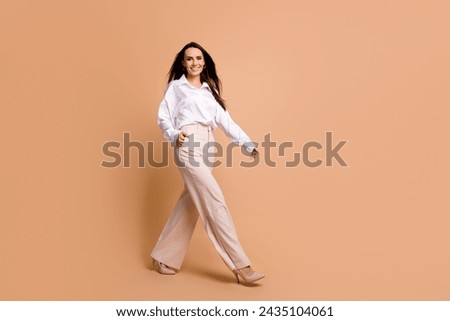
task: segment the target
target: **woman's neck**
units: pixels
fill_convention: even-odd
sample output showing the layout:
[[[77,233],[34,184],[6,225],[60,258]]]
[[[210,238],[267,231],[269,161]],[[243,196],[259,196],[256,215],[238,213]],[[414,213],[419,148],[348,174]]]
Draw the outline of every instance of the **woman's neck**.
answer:
[[[195,87],[200,88],[202,84],[200,79],[200,75],[196,76],[193,77],[188,75],[187,77],[186,77],[189,83]]]

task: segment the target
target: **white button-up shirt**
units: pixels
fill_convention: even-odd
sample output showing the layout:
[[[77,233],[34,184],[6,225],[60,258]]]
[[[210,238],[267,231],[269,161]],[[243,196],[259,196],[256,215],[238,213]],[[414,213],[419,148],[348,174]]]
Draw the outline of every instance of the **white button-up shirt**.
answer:
[[[165,138],[171,142],[175,142],[182,126],[191,124],[200,123],[205,125],[209,125],[214,129],[219,126],[232,141],[240,146],[244,145],[248,153],[251,153],[255,146],[248,136],[232,119],[228,111],[225,111],[215,99],[207,83],[203,82],[201,88],[197,88],[189,83],[184,74],[179,79],[173,80],[168,84],[158,110],[158,124],[162,131]]]

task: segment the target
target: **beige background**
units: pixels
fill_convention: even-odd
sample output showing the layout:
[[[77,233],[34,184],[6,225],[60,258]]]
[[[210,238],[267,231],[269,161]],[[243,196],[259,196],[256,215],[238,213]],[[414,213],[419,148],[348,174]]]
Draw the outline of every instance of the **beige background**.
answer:
[[[98,1],[15,0],[2,2],[0,13],[0,101],[1,107],[0,300],[450,300],[449,213],[449,112],[450,50],[448,13],[450,6],[446,1]],[[113,140],[122,141],[123,132],[130,132],[133,140],[163,142],[155,117],[165,87],[166,75],[176,53],[190,40],[201,43],[215,59],[231,114],[257,143],[269,132],[276,142],[292,141],[294,146],[285,157],[271,155],[279,163],[275,169],[262,164],[254,169],[220,167],[214,170],[225,194],[243,244],[256,269],[268,275],[257,287],[238,286],[199,225],[180,273],[174,277],[162,276],[148,268],[149,254],[183,186],[175,165],[164,169],[138,168],[135,150],[131,168],[102,169],[102,143]],[[334,140],[349,140],[340,153],[349,166],[286,168],[283,164],[308,141],[325,142],[325,131],[332,131]],[[235,162],[248,159],[235,150]],[[217,140],[226,143],[226,136],[220,133]],[[323,150],[311,156],[324,157]]]

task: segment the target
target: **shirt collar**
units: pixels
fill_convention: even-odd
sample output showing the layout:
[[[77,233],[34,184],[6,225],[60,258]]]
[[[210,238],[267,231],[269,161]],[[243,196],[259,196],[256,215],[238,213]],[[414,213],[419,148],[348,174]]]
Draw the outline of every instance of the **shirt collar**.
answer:
[[[184,73],[180,78],[179,78],[181,82],[180,84],[185,84],[194,88],[198,89],[200,88],[197,88],[190,84],[187,79]],[[206,82],[202,82],[202,87],[201,85],[200,89],[205,88],[209,89],[210,90],[211,90],[209,86]]]

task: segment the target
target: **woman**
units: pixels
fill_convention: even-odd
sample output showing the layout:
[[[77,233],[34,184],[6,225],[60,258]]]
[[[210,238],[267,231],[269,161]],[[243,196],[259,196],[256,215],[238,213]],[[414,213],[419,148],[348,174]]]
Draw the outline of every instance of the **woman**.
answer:
[[[252,283],[264,277],[262,273],[253,271],[238,239],[234,225],[220,188],[212,173],[211,162],[205,158],[205,148],[214,143],[213,129],[220,127],[233,142],[243,147],[253,158],[257,157],[259,153],[245,132],[232,120],[220,95],[220,81],[216,73],[214,61],[205,49],[194,41],[184,46],[176,56],[169,73],[168,85],[158,111],[158,123],[166,139],[175,144],[175,159],[184,181],[184,189],[178,200],[176,205],[151,254],[154,267],[160,274],[173,275],[180,268],[199,215],[210,239],[225,263],[235,275],[238,283]]]

